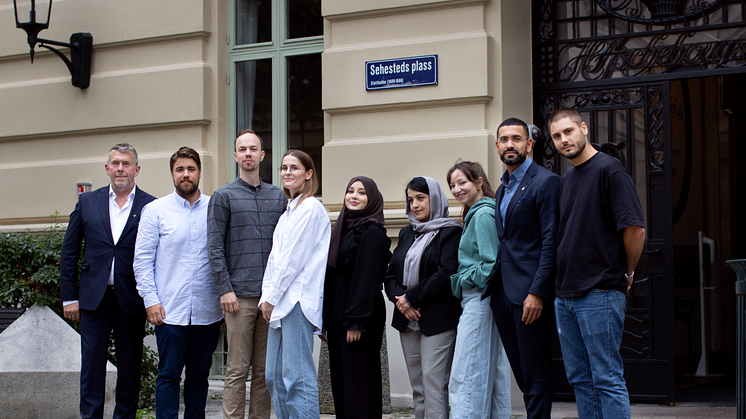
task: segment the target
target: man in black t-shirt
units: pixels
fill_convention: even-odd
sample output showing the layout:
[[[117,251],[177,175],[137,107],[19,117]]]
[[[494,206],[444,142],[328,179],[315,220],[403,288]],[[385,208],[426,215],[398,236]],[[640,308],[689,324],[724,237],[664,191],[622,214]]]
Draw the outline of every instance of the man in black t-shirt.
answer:
[[[602,417],[606,419],[630,418],[629,398],[623,374],[623,364],[619,350],[621,344],[626,308],[626,293],[632,285],[634,274],[645,240],[644,218],[639,198],[629,172],[620,161],[603,153],[599,153],[587,142],[588,127],[575,110],[561,107],[553,113],[549,121],[550,134],[559,153],[573,162],[573,166],[562,176],[560,190],[560,217],[558,235],[555,313],[567,378],[574,390],[580,419]]]

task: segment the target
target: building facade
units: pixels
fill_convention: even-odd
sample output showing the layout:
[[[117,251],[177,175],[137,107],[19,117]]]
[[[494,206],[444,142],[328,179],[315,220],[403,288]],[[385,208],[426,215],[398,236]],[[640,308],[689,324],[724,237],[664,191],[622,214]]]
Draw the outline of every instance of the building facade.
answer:
[[[702,350],[725,363],[711,362],[713,370],[726,369],[735,356],[732,275],[721,262],[746,255],[745,228],[737,214],[744,212],[744,172],[737,164],[745,149],[737,143],[746,107],[736,92],[744,86],[746,51],[746,8],[739,0],[682,1],[678,10],[660,11],[631,0],[637,6],[620,8],[615,0],[268,0],[60,1],[54,3],[49,28],[39,36],[65,42],[72,32],[90,32],[94,38],[91,86],[84,90],[71,86],[69,73],[56,55],[39,48],[31,65],[24,31],[14,28],[13,1],[0,0],[0,101],[0,172],[4,199],[0,201],[0,230],[42,228],[56,212],[64,224],[77,199],[77,183],[90,183],[93,190],[109,183],[103,169],[109,147],[124,141],[137,147],[141,168],[137,185],[158,197],[173,191],[166,160],[182,144],[198,150],[203,156],[202,190],[208,194],[235,178],[232,143],[238,130],[251,127],[262,136],[267,151],[261,178],[278,184],[280,158],[288,148],[302,148],[313,157],[322,179],[321,197],[333,220],[340,208],[347,179],[360,174],[375,178],[385,198],[388,233],[393,239],[407,222],[404,213],[404,186],[415,175],[433,176],[445,186],[445,172],[458,159],[482,161],[494,186],[504,168],[493,147],[498,124],[507,117],[519,117],[544,129],[547,116],[557,105],[578,108],[592,127],[591,140],[615,150],[632,171],[648,218],[648,242],[640,269],[646,278],[629,297],[630,313],[623,351],[630,371],[654,368],[664,377],[660,382],[630,380],[632,399],[675,401],[674,376],[696,370]],[[437,84],[369,90],[367,62],[384,61],[395,64],[411,57],[437,57]],[[696,260],[698,230],[717,241],[716,258],[708,271],[701,305]],[[565,168],[549,142],[540,140],[534,158],[560,174]],[[392,392],[407,392],[406,372],[396,377],[392,366]],[[389,334],[389,354],[400,353],[395,334]],[[561,361],[558,354],[556,376],[563,395]],[[452,199],[454,217],[460,208]]]

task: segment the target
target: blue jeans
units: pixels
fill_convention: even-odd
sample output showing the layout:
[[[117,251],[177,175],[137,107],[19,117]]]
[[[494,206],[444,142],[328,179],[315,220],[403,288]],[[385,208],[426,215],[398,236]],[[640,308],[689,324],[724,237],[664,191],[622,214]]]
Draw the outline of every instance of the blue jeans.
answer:
[[[275,410],[276,418],[281,419],[320,418],[317,375],[313,355],[313,339],[314,327],[305,317],[298,302],[292,309],[281,321],[281,327],[277,329],[270,327],[268,332],[265,377],[266,382]]]
[[[556,298],[555,303],[556,321],[567,378],[575,393],[579,419],[627,419],[631,417],[629,398],[624,377],[623,361],[619,352],[622,338],[626,308],[626,297],[624,293],[616,290],[601,290],[593,289],[584,296],[576,298]]]
[[[185,419],[200,418],[205,418],[205,409],[208,390],[208,376],[212,361],[212,355],[216,348],[219,339],[221,321],[208,325],[195,325],[181,326],[164,324],[155,327],[159,358],[159,373],[156,383],[156,415],[158,419],[177,419],[179,411],[179,400],[182,371],[185,369],[184,391]]]
[[[449,397],[451,405],[451,416],[460,419],[483,419],[487,418],[498,419],[511,419],[511,395],[510,366],[494,320],[490,305],[491,297],[481,300],[481,291],[475,288],[463,290],[461,303],[463,310],[457,328],[455,352],[449,388]]]

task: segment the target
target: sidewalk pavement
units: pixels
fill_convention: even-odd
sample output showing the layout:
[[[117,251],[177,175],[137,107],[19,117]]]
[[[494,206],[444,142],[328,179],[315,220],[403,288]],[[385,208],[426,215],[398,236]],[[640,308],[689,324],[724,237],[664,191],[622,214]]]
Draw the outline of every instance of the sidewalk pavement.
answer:
[[[631,409],[633,419],[663,418],[668,419],[718,419],[723,418],[736,419],[736,406],[721,407],[705,406],[698,403],[683,403],[672,407],[656,404],[632,404]],[[577,410],[574,402],[554,402],[551,419],[577,419]],[[222,419],[222,400],[208,400],[206,419]],[[413,409],[395,409],[391,414],[383,414],[382,418],[391,419],[414,418]],[[522,406],[513,410],[513,419],[526,419],[525,410]],[[328,419],[335,418],[335,415],[321,415],[320,419]],[[276,419],[273,411],[271,418]]]
[[[632,419],[660,418],[671,419],[718,419],[722,418],[735,419],[737,415],[735,406],[713,406],[707,403],[688,403],[678,403],[673,406],[652,403],[650,404],[635,403],[631,405]],[[206,419],[222,419],[222,382],[214,384],[211,380],[210,396],[207,401]],[[577,419],[577,409],[574,402],[553,402],[552,419]],[[390,419],[415,418],[412,409],[396,409],[390,414],[384,414],[381,418]],[[513,406],[513,419],[526,419],[525,407],[521,406]],[[321,419],[328,419],[335,418],[335,415],[321,415]],[[270,418],[277,419],[273,412]]]

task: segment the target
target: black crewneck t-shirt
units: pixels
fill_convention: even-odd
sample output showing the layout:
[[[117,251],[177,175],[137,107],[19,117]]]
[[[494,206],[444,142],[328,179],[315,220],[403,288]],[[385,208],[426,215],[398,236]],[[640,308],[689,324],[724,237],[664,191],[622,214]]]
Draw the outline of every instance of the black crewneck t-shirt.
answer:
[[[623,241],[623,229],[630,226],[644,226],[644,216],[638,195],[629,171],[620,161],[599,151],[585,163],[569,169],[562,177],[560,192],[560,220],[558,234],[557,276],[556,285],[557,297],[565,298],[582,297],[591,289],[616,290],[626,292],[626,254]]]

